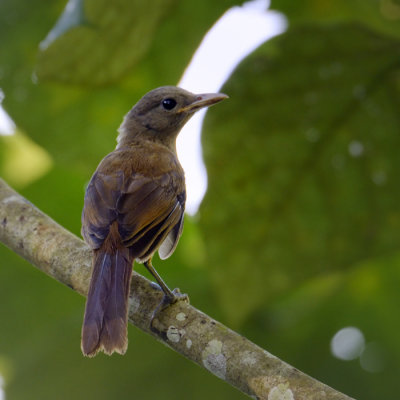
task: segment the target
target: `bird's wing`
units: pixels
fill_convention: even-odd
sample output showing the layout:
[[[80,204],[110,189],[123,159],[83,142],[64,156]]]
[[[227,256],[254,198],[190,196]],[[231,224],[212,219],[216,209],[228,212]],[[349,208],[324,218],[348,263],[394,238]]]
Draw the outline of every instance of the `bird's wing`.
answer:
[[[82,213],[82,228],[81,233],[87,243],[94,249],[99,248],[107,236],[111,225],[117,218],[116,204],[121,194],[121,188],[123,185],[124,176],[121,170],[115,174],[108,175],[97,172],[92,176],[85,193],[84,206]]]
[[[151,256],[162,244],[177,225],[180,225],[183,218],[185,198],[183,179],[173,172],[168,172],[156,178],[150,178],[138,175],[133,177],[117,204],[118,220],[120,233],[125,246],[130,247],[135,257],[141,260],[145,260]],[[177,235],[176,243],[180,237]]]
[[[184,215],[182,211],[179,221],[174,226],[165,239],[161,244],[158,250],[159,255],[161,259],[165,259],[169,257],[174,251],[177,245],[183,229],[183,225]]]
[[[124,176],[123,171],[111,174],[96,172],[89,183],[85,197],[85,203],[82,215],[82,235],[92,248],[99,248],[107,236],[112,222],[116,220],[123,245],[130,248],[135,258],[146,260],[163,244],[159,252],[166,258],[171,254],[175,248],[180,236],[184,210],[185,197],[183,181],[177,175],[172,172],[149,178],[140,174],[133,174],[128,177]]]

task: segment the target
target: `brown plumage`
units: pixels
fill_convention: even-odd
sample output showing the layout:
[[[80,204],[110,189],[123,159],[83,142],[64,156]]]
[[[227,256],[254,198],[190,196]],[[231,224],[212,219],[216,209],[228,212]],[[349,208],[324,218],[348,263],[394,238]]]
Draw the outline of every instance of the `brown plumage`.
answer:
[[[176,156],[176,136],[195,111],[220,101],[228,96],[221,94],[208,94],[196,95],[176,87],[168,86],[156,89],[145,95],[126,116],[119,130],[118,144],[115,150],[103,159],[92,177],[86,191],[82,220],[82,235],[93,250],[93,268],[82,330],[81,348],[84,355],[93,356],[101,350],[108,354],[115,352],[124,354],[127,348],[127,327],[128,301],[133,261],[143,262],[160,284],[170,302],[174,302],[175,296],[164,284],[151,265],[151,257],[158,250],[161,260],[169,257],[175,249],[182,231],[186,195],[183,170]]]

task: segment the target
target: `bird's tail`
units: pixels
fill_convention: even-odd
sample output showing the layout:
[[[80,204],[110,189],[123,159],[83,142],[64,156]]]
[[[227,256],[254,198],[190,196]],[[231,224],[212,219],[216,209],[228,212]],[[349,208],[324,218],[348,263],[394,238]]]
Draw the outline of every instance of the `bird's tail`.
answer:
[[[127,336],[128,301],[132,269],[132,265],[133,259],[130,257],[128,248],[115,248],[106,251],[101,248],[94,251],[93,270],[87,299],[82,331],[81,349],[84,355],[91,357],[95,356],[99,351],[103,351],[109,355],[115,352],[122,354],[126,352],[128,342]]]

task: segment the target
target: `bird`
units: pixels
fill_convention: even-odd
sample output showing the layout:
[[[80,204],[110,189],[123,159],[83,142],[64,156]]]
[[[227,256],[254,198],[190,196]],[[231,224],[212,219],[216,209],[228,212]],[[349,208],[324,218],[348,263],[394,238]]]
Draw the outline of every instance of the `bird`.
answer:
[[[229,96],[222,93],[195,94],[176,86],[164,86],[155,89],[144,95],[125,116],[120,127],[116,149],[103,158],[90,180],[85,192],[81,234],[93,253],[92,270],[81,334],[81,349],[84,356],[93,357],[101,350],[108,355],[115,353],[125,354],[128,343],[127,334],[128,302],[134,261],[143,263],[156,280],[164,293],[163,306],[174,303],[181,297],[178,290],[171,291],[152,265],[152,257],[157,250],[161,259],[166,259],[174,252],[182,232],[186,197],[184,171],[177,158],[176,139],[181,129],[196,111],[220,102]]]

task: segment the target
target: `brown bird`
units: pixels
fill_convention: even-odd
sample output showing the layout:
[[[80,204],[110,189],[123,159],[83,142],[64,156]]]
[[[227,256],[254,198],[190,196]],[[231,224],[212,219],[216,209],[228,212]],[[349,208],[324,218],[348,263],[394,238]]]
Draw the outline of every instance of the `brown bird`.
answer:
[[[128,301],[133,262],[143,263],[155,278],[164,292],[164,304],[175,302],[179,296],[168,288],[152,266],[151,259],[157,249],[161,259],[167,259],[175,250],[182,231],[186,195],[185,191],[184,172],[176,156],[176,137],[183,126],[196,111],[227,98],[225,94],[194,94],[177,87],[165,86],[147,93],[126,115],[119,129],[117,148],[102,160],[90,181],[86,191],[82,216],[82,235],[93,251],[93,266],[82,330],[81,348],[84,355],[92,357],[100,350],[110,355],[114,352],[125,354],[127,347],[127,331]]]

